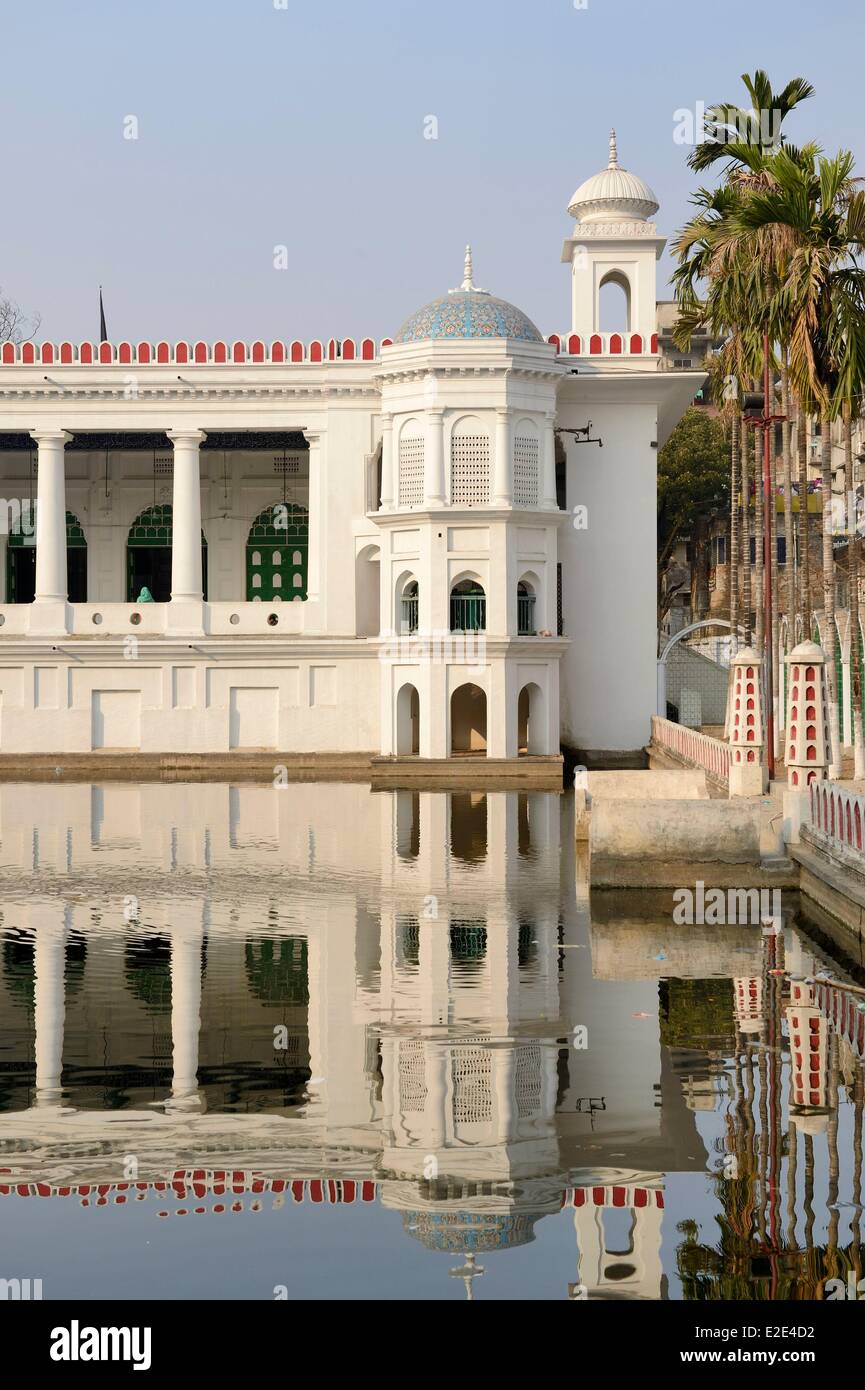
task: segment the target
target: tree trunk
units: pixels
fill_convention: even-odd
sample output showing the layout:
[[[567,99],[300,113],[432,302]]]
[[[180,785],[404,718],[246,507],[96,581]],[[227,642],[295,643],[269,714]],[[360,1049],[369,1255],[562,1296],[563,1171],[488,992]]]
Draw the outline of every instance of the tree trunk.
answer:
[[[859,608],[859,579],[860,561],[859,510],[853,470],[852,441],[852,413],[847,403],[843,417],[845,472],[845,487],[848,499],[852,498],[851,514],[848,518],[848,542],[849,636],[852,731],[854,754],[854,779],[865,778],[865,745],[863,739],[862,643]]]
[[[790,414],[790,392],[785,353],[785,359],[781,375],[782,413],[785,418],[782,425],[782,471],[784,498],[784,525],[786,564],[787,651],[791,651],[795,643],[797,563],[793,521],[791,441],[792,437]],[[779,665],[785,654],[779,651]],[[786,711],[784,711],[784,722],[786,727]],[[786,670],[784,687],[786,695]]]
[[[770,458],[770,507],[766,523],[769,539],[769,550],[772,585],[771,594],[771,620],[770,649],[773,655],[772,686],[771,696],[774,710],[774,754],[776,762],[781,753],[780,737],[781,733],[779,714],[780,666],[779,642],[780,630],[780,603],[777,556],[777,517],[776,506],[778,462],[772,439]]]
[[[841,772],[841,758],[839,716],[840,693],[837,688],[836,665],[836,653],[838,640],[835,619],[835,585],[832,518],[832,451],[830,421],[825,413],[821,419],[822,530],[824,634],[823,647],[826,659],[827,681],[829,704],[829,725],[831,745],[830,776],[837,779]]]
[[[746,645],[750,645],[752,638],[751,584],[752,571],[750,549],[750,479],[751,473],[748,443],[740,418],[740,427],[742,431],[741,463],[742,477],[742,555],[743,577],[743,622]]]
[[[797,405],[796,433],[799,498],[798,538],[799,542],[799,573],[801,588],[800,608],[802,619],[801,641],[810,641],[812,634],[812,612],[810,586],[810,572],[808,506],[807,443],[807,417],[799,399]]]
[[[740,510],[740,417],[737,409],[732,418],[730,435],[731,439],[730,530],[730,549],[728,571],[729,601],[729,615],[731,627],[731,657],[738,649],[739,595],[738,591],[739,579]]]
[[[766,521],[764,514],[762,474],[762,431],[755,428],[752,432],[753,438],[754,472],[754,520],[755,566],[753,579],[755,616],[755,645],[760,661],[764,660],[764,644],[771,634],[764,633],[764,528]],[[754,390],[759,391],[761,384],[754,382]],[[771,694],[766,692],[767,705]]]
[[[783,454],[782,458],[784,499],[784,525],[786,556],[786,607],[788,623],[788,647],[795,645],[795,621],[797,610],[797,588],[798,560],[794,535],[792,485],[792,449],[791,396],[786,364],[782,370],[782,412],[785,417],[782,427]]]

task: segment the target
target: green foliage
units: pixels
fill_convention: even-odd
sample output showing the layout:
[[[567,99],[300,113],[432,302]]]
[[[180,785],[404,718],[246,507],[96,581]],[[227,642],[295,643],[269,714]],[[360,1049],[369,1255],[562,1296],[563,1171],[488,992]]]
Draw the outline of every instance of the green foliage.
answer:
[[[727,432],[721,420],[698,407],[691,407],[685,413],[658,455],[658,534],[660,558],[664,563],[679,538],[690,533],[700,519],[706,518],[714,511],[723,511],[729,505],[729,445]]]
[[[661,983],[659,996],[660,1008],[660,1035],[663,1046],[708,1050],[732,1046],[733,1042],[732,1020],[735,1014],[735,999],[732,981],[728,978],[713,977],[702,980],[669,978]]]

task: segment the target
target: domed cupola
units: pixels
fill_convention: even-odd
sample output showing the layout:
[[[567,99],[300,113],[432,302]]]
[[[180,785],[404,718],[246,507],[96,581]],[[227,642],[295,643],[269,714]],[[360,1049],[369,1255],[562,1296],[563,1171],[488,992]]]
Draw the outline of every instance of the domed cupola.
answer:
[[[618,162],[615,129],[610,134],[608,167],[582,182],[569,203],[568,212],[581,223],[634,220],[645,221],[658,211],[659,205],[654,193],[645,181],[621,167]]]
[[[394,338],[395,345],[427,340],[451,340],[507,338],[540,343],[544,340],[537,328],[521,310],[473,284],[471,246],[466,248],[463,282],[460,287],[420,308],[406,320]]]

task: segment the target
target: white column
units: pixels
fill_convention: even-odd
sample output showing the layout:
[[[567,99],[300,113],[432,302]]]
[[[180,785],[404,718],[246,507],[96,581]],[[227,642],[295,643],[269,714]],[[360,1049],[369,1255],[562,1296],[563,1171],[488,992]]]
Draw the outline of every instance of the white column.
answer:
[[[170,1108],[199,1109],[201,1102],[198,1087],[200,1016],[202,985],[201,973],[202,963],[203,926],[201,919],[201,906],[197,906],[180,916],[188,919],[173,926],[171,937],[171,1015],[173,1072]]]
[[[203,431],[178,429],[167,432],[174,446],[172,513],[172,568],[171,601],[199,603],[203,600],[200,476],[199,446],[206,436]]]
[[[451,1051],[447,1044],[425,1040],[424,1049],[425,1075],[427,1094],[424,1110],[426,1133],[425,1137],[432,1150],[445,1149],[448,1139],[448,1116],[447,1109]]]
[[[65,1014],[65,978],[66,908],[61,906],[39,907],[33,913],[31,919],[35,928],[34,963],[34,1017],[37,1107],[60,1104]]]
[[[72,436],[63,430],[40,430],[30,432],[38,447],[38,478],[37,487],[35,601],[65,602],[67,597],[65,465],[64,445]]]
[[[501,1143],[506,1143],[516,1137],[517,1123],[517,1110],[515,1092],[516,1044],[512,1043],[505,1048],[497,1048],[492,1051],[492,1061],[496,1103],[495,1108],[495,1139]]]
[[[433,408],[426,411],[426,453],[425,482],[426,502],[429,507],[443,507],[445,503],[444,438],[443,432],[444,424],[444,411],[440,408]]]
[[[541,505],[544,510],[557,510],[558,506],[556,494],[554,414],[550,413],[545,416],[545,420],[542,441],[542,472]]]
[[[382,425],[382,467],[381,510],[392,510],[395,503],[395,486],[393,452],[392,414],[383,412],[381,419]]]
[[[496,415],[494,473],[493,505],[510,507],[513,503],[513,474],[511,456],[511,436],[509,411],[505,408],[497,408]]]

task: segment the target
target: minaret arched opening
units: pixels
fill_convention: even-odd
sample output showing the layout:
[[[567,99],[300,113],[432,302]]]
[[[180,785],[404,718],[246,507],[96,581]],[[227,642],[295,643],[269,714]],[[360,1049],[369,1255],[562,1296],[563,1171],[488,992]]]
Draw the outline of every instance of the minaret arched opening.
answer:
[[[631,329],[631,286],[628,276],[621,270],[612,270],[603,275],[599,283],[597,321],[600,332],[607,333],[629,333]]]

